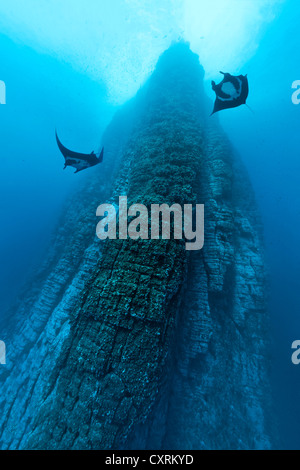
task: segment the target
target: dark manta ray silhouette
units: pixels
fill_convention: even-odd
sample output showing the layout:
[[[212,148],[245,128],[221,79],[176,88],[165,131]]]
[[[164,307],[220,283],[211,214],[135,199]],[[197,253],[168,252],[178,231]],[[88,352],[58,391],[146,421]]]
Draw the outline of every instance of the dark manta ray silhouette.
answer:
[[[247,75],[234,76],[228,73],[219,72],[225,76],[222,81],[218,85],[212,80],[212,88],[216,94],[216,99],[214,104],[214,108],[212,114],[224,109],[237,107],[243,104],[245,104],[248,96],[249,90]]]
[[[56,132],[56,140],[59,148],[65,159],[65,163],[64,170],[67,166],[71,166],[76,168],[75,174],[76,173],[85,169],[96,165],[102,162],[103,160],[104,149],[103,147],[99,157],[98,158],[94,152],[92,152],[89,154],[78,153],[70,150],[63,146],[58,137]]]

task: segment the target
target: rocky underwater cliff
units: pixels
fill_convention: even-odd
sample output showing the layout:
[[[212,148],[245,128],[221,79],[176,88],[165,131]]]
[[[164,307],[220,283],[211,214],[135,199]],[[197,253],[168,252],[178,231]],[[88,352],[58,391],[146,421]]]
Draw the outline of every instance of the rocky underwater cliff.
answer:
[[[268,366],[268,319],[266,311],[262,229],[249,179],[238,156],[234,154],[215,117],[209,118],[211,107],[203,91],[203,73],[198,57],[184,44],[176,44],[162,55],[153,74],[138,94],[117,113],[104,135],[105,163],[90,170],[84,185],[69,200],[54,236],[50,251],[41,268],[0,327],[7,349],[7,365],[0,368],[0,447],[6,449],[269,449],[274,442]],[[205,204],[205,244],[201,251],[187,251],[181,240],[99,240],[95,235],[97,205],[107,202],[118,204],[119,195],[127,195],[129,204]]]

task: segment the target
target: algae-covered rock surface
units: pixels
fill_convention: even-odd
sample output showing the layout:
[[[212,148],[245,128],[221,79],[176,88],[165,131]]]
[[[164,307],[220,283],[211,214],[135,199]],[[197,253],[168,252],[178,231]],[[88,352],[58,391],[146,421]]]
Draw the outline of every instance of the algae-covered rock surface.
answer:
[[[162,55],[153,74],[135,98],[118,112],[103,137],[106,153],[105,163],[95,168],[77,196],[73,196],[65,209],[53,238],[51,249],[39,272],[11,312],[5,340],[11,352],[8,367],[0,370],[0,442],[3,449],[229,449],[271,448],[273,440],[268,370],[268,322],[265,305],[265,279],[261,225],[250,183],[239,158],[232,150],[216,119],[209,119],[210,107],[203,90],[203,73],[198,57],[184,44],[176,44]],[[117,204],[119,196],[127,196],[129,204],[205,204],[205,240],[203,250],[187,252],[183,240],[99,240],[95,235],[97,206],[105,202]]]

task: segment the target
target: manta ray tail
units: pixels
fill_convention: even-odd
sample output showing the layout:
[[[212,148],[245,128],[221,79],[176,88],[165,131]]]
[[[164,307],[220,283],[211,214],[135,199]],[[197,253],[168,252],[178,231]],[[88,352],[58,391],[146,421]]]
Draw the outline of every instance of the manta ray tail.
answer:
[[[251,107],[246,103],[245,104],[249,110],[250,110],[252,114],[255,114]]]

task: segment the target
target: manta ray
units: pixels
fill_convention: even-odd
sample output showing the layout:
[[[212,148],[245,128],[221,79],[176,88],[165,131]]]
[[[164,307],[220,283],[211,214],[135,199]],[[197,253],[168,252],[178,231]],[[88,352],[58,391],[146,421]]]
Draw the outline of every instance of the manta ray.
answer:
[[[249,90],[247,75],[234,76],[228,73],[219,72],[224,75],[223,81],[216,85],[216,83],[212,80],[212,88],[216,94],[216,99],[214,104],[214,108],[212,114],[224,109],[233,108],[245,104],[248,96]]]
[[[71,166],[76,168],[75,174],[76,173],[85,169],[96,165],[102,162],[103,160],[104,148],[102,148],[101,152],[98,158],[94,151],[89,154],[85,154],[72,151],[63,146],[58,137],[56,132],[56,140],[59,148],[61,152],[65,159],[65,163],[64,170],[67,166]]]

